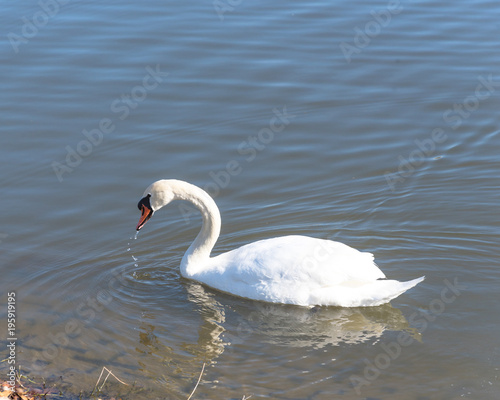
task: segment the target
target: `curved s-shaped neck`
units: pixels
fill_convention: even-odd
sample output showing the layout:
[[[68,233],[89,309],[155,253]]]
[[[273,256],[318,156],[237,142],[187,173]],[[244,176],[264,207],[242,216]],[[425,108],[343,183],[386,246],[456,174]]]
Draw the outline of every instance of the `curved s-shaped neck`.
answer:
[[[213,199],[203,190],[195,186],[185,182],[179,181],[174,182],[170,181],[172,190],[174,195],[174,199],[189,201],[199,210],[202,216],[202,227],[199,233],[184,255],[180,267],[182,276],[189,277],[198,272],[206,266],[210,259],[210,254],[219,236],[221,227],[221,217],[217,206]]]

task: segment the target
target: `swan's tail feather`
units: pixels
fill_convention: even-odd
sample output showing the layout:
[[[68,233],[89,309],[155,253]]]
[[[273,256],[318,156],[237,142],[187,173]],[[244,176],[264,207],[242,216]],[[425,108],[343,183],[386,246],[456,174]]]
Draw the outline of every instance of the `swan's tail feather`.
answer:
[[[318,305],[332,305],[344,307],[364,307],[381,305],[387,303],[418,284],[424,280],[425,276],[405,282],[401,282],[394,280],[377,280],[372,282],[346,286],[342,285],[323,289],[323,293],[316,293],[316,299],[320,301]],[[324,292],[328,289],[328,293]]]
[[[393,280],[378,281],[377,283],[384,283],[384,285],[380,285],[380,291],[382,296],[372,304],[369,304],[374,306],[384,304],[399,296],[408,290],[412,288],[425,279],[425,276],[422,277],[411,280],[412,281],[401,282]]]

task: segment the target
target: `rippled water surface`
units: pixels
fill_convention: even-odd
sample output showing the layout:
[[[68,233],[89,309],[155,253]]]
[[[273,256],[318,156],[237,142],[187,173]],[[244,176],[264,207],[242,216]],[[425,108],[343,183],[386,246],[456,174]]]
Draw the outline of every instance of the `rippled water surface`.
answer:
[[[17,364],[30,376],[64,380],[69,393],[90,392],[104,366],[149,398],[186,399],[206,362],[206,367],[195,397],[201,399],[271,398],[276,399],[498,399],[500,394],[499,303],[499,205],[500,3],[491,1],[424,2],[230,1],[181,2],[147,1],[30,1],[4,3],[1,19],[0,72],[2,219],[0,227],[1,275],[1,339],[7,338],[7,293],[16,292]],[[182,278],[178,267],[183,254],[199,230],[201,218],[180,202],[157,213],[135,240],[134,231],[139,215],[136,205],[147,185],[160,178],[180,178],[207,189],[220,207],[223,224],[216,254],[258,239],[289,234],[331,238],[373,254],[386,276],[404,281],[425,275],[425,281],[387,305],[371,308],[305,308],[255,302],[223,294]],[[126,399],[139,396],[110,378],[104,392]],[[6,380],[7,363],[0,370]]]

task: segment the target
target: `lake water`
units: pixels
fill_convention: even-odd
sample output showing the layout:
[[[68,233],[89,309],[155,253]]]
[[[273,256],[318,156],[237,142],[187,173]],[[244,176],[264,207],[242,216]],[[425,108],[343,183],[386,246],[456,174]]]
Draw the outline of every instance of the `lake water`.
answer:
[[[2,187],[0,338],[7,339],[7,293],[16,292],[16,365],[31,376],[64,381],[68,395],[91,391],[105,366],[123,381],[136,386],[133,390],[110,377],[103,392],[127,398],[187,399],[205,362],[206,366],[195,399],[271,398],[276,399],[498,399],[500,395],[499,241],[500,154],[500,3],[491,1],[424,2],[368,2],[207,0],[203,2],[30,0],[3,4],[0,53],[2,140],[0,178]],[[183,254],[198,232],[201,218],[180,202],[158,212],[134,240],[139,213],[136,204],[149,184],[160,178],[178,178],[208,189],[221,209],[222,231],[215,254],[264,238],[292,234],[334,239],[375,255],[377,263],[390,279],[408,280],[425,275],[427,280],[385,306],[370,308],[305,308],[253,302],[218,292],[182,278],[178,267]],[[7,362],[0,364],[1,380],[7,380]]]

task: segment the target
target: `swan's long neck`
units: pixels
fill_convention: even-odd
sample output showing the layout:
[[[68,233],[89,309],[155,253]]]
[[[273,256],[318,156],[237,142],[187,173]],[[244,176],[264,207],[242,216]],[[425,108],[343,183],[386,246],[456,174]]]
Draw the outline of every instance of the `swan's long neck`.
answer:
[[[199,210],[202,216],[202,227],[199,233],[184,255],[181,264],[181,274],[186,277],[189,277],[203,269],[209,261],[211,252],[219,236],[221,227],[221,217],[217,206],[213,199],[203,190],[195,186],[178,180],[173,188],[176,199],[189,201]]]

